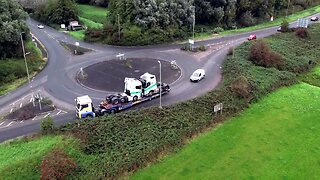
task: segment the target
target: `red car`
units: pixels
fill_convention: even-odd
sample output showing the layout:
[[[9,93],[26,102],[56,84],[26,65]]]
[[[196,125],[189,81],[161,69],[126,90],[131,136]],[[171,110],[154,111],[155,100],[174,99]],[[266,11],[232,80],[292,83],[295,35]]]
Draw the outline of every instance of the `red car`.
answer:
[[[249,42],[250,40],[254,40],[258,38],[255,36],[257,35],[253,34],[248,37]]]

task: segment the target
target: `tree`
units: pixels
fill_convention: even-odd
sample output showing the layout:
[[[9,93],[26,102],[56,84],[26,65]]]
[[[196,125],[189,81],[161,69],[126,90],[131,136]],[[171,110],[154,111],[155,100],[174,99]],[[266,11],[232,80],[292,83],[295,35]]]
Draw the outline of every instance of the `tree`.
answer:
[[[0,59],[4,59],[13,57],[17,57],[17,55],[20,50],[20,33],[23,32],[28,33],[28,28],[26,25],[25,20],[27,16],[27,15],[22,8],[16,1],[8,0],[0,0]],[[21,53],[18,54],[19,55],[21,55]]]
[[[49,14],[51,14],[52,15],[48,17],[48,19],[51,23],[58,24],[69,24],[70,21],[76,20],[80,19],[78,17],[78,11],[75,2],[72,0],[57,0],[57,2],[50,7],[48,7]]]

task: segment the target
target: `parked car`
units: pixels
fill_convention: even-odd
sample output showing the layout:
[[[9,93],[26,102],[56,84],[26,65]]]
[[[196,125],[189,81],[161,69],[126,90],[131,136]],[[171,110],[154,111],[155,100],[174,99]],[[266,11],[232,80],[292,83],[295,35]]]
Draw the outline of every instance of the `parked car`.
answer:
[[[37,25],[38,29],[44,29],[44,25],[40,24]]]
[[[278,32],[282,32],[282,27],[280,25],[277,29]]]
[[[205,76],[205,70],[203,69],[197,69],[197,70],[193,72],[193,73],[190,77],[190,81],[193,82],[198,82],[204,78]]]
[[[255,36],[257,35],[253,34],[248,37],[249,42],[250,40],[254,40],[258,38]]]
[[[313,21],[318,21],[319,19],[319,18],[314,16],[313,18],[312,16],[310,20]]]

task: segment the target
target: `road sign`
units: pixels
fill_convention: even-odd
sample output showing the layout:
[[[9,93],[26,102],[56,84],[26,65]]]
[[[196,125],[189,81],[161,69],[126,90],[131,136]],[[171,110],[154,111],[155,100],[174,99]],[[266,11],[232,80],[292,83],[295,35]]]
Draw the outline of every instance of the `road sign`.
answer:
[[[75,45],[78,46],[79,46],[79,42],[75,42]]]
[[[126,59],[124,58],[124,54],[119,53],[119,54],[115,56],[120,60]]]
[[[189,40],[189,44],[193,44],[192,45],[194,44],[194,40],[190,39]]]
[[[297,27],[306,28],[308,27],[308,21],[309,23],[308,19],[304,18],[300,18],[302,19],[298,19]]]

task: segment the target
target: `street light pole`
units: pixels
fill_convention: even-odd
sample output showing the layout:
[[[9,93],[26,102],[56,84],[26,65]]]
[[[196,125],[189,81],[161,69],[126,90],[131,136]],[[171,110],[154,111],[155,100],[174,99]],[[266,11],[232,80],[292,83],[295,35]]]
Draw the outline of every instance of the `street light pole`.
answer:
[[[161,99],[162,93],[162,82],[161,77],[162,79],[161,74],[161,63],[158,59],[159,66],[160,70],[159,68],[160,76],[160,103],[159,108],[162,109]]]
[[[32,90],[32,85],[31,87],[30,81],[30,77],[27,63],[25,50],[24,43],[22,35],[24,32],[21,32],[20,34],[21,42],[23,53],[24,60],[25,62],[26,70],[27,74],[28,82],[30,86],[31,92]],[[32,92],[33,106],[35,106],[33,92]]]

